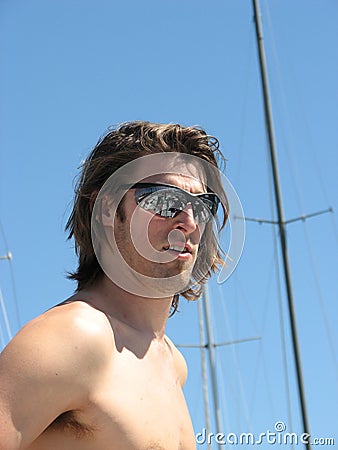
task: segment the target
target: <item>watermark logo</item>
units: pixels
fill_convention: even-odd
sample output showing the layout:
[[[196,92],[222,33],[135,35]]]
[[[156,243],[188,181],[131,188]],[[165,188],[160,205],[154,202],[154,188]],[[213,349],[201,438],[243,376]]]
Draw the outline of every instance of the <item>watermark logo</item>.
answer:
[[[204,428],[200,432],[195,435],[196,443],[198,445],[208,444],[211,445],[212,443],[220,445],[252,445],[252,446],[265,444],[274,445],[283,445],[287,446],[292,445],[305,445],[310,444],[314,446],[334,446],[335,442],[333,437],[315,437],[313,438],[307,433],[298,434],[293,432],[287,432],[285,423],[282,421],[277,421],[274,425],[274,431],[267,430],[256,435],[250,432],[236,433],[230,432],[226,434],[209,432]]]
[[[277,432],[282,432],[286,430],[286,427],[285,423],[281,421],[277,421],[274,426],[274,427]]]

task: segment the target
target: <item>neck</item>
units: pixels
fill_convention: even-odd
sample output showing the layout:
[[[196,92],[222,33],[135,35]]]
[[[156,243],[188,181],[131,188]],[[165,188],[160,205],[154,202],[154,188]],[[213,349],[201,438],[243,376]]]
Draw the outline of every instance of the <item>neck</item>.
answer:
[[[169,315],[173,297],[159,298],[150,298],[140,297],[125,291],[115,284],[105,276],[95,285],[90,289],[81,291],[74,296],[72,300],[80,300],[87,301],[108,315],[150,337],[161,339],[164,335],[166,323]]]

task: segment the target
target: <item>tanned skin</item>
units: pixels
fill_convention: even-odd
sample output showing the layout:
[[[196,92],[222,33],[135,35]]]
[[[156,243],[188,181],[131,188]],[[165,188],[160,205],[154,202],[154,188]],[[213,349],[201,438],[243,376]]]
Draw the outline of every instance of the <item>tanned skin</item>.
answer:
[[[0,357],[0,450],[192,450],[196,448],[191,420],[182,391],[187,375],[187,367],[182,356],[165,334],[165,328],[173,297],[157,299],[140,297],[122,290],[104,275],[92,288],[78,292],[64,303],[49,310],[23,327],[3,351]],[[191,252],[191,266],[197,258],[199,234],[192,212],[188,208],[171,219],[154,216],[154,222],[150,228],[152,244],[162,251],[167,243],[164,238],[171,229],[179,229],[184,233]],[[162,181],[173,183],[193,192],[202,192],[203,188],[183,179]],[[128,193],[126,201],[126,214],[127,220],[135,206],[132,195]],[[169,263],[164,269],[178,273],[181,261]],[[142,268],[151,272],[153,263]],[[190,263],[185,257],[184,264]]]

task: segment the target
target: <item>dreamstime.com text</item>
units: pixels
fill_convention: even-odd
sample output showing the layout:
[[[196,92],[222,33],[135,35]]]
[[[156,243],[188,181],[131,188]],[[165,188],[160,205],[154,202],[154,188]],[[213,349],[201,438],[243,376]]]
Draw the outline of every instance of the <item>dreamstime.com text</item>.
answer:
[[[307,433],[298,434],[291,432],[286,432],[286,426],[283,421],[279,421],[274,424],[274,431],[269,430],[255,435],[249,432],[240,433],[240,434],[230,432],[226,434],[222,433],[216,433],[208,432],[204,427],[200,433],[196,433],[195,437],[197,445],[210,444],[214,443],[220,445],[260,445],[264,444],[275,445],[304,445],[308,444],[322,446],[335,446],[334,438],[330,437],[319,437],[313,438]]]

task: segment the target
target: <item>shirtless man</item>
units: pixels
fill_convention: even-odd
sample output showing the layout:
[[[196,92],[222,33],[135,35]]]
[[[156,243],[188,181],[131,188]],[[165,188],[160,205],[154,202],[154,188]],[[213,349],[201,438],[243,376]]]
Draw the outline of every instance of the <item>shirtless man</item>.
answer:
[[[100,140],[84,164],[76,192],[73,210],[67,225],[70,237],[74,237],[79,261],[78,270],[69,277],[77,281],[78,288],[73,296],[25,325],[2,352],[0,359],[0,450],[191,450],[196,448],[191,421],[182,391],[188,373],[184,358],[165,335],[166,320],[177,308],[179,293],[190,301],[200,296],[202,283],[223,263],[213,223],[218,211],[223,210],[222,229],[227,219],[227,200],[219,178],[216,157],[221,156],[216,139],[206,135],[204,131],[193,127],[186,128],[179,125],[162,125],[144,122],[122,124]],[[107,181],[125,167],[129,169],[114,179],[107,189]],[[121,201],[116,202],[115,193],[122,189]]]

